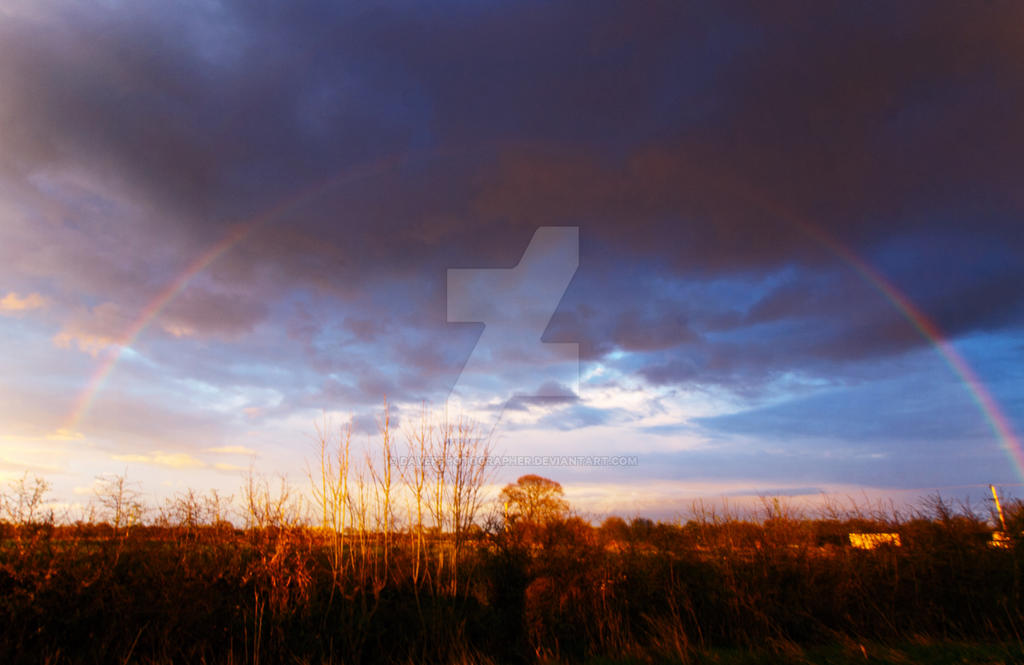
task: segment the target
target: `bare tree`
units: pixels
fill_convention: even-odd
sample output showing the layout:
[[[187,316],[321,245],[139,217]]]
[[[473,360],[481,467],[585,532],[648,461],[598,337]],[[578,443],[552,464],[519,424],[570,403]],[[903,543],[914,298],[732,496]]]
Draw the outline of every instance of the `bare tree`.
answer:
[[[430,510],[425,504],[427,489],[426,485],[428,470],[428,456],[430,452],[434,430],[429,411],[424,403],[421,408],[420,418],[417,424],[406,431],[407,457],[406,462],[398,467],[403,481],[410,491],[412,503],[410,510],[410,521],[414,530],[414,544],[413,581],[416,585],[420,581],[421,561],[424,556],[424,525],[425,509]]]
[[[242,490],[246,513],[246,523],[249,528],[262,529],[281,529],[298,525],[305,522],[307,504],[304,504],[301,496],[297,496],[284,475],[278,476],[277,489],[272,488],[270,481],[266,476],[256,474],[251,467]]]
[[[446,422],[442,422],[433,432],[427,446],[429,463],[430,482],[426,485],[427,489],[426,501],[433,523],[435,532],[440,540],[449,518],[446,514],[447,494],[449,479],[449,459],[452,443]],[[439,542],[436,548],[437,561],[433,576],[435,587],[439,587],[444,571],[444,549]]]
[[[474,524],[483,499],[482,491],[491,469],[492,439],[484,434],[476,423],[466,419],[459,419],[454,428],[453,460],[455,466],[452,478],[452,521],[457,543],[465,535]]]
[[[51,488],[50,483],[40,477],[31,475],[27,471],[20,477],[9,484],[11,491],[11,496],[0,495],[0,509],[6,520],[18,526],[22,526],[42,521],[47,494]],[[52,510],[48,517],[49,521],[53,520]]]
[[[178,493],[166,501],[165,506],[161,511],[160,521],[169,526],[175,526],[185,530],[186,534],[194,534],[200,527],[211,526],[219,527],[229,524],[227,517],[232,496],[223,496],[214,488],[204,494],[190,488],[182,492]]]
[[[442,422],[439,435],[445,439],[444,447],[452,457],[448,464],[450,485],[449,500],[450,523],[452,528],[451,586],[453,594],[457,589],[457,578],[460,552],[469,532],[474,523],[483,499],[482,491],[488,477],[492,451],[492,440],[476,423],[464,416],[452,421]]]
[[[325,418],[317,428],[319,448],[319,468],[316,472],[308,470],[312,493],[320,513],[321,528],[330,539],[333,571],[336,580],[344,568],[344,533],[349,523],[350,511],[349,483],[350,451],[352,423],[339,429],[337,443],[332,447],[333,436],[330,425]]]
[[[116,534],[122,527],[129,528],[140,523],[144,510],[144,505],[141,500],[141,493],[134,484],[128,483],[126,474],[120,475],[105,475],[97,476],[97,484],[94,490],[95,495],[105,514],[105,518],[111,523]]]
[[[382,578],[386,579],[388,575],[392,534],[394,525],[393,489],[394,449],[389,405],[385,399],[382,417],[378,424],[381,439],[380,458],[380,466],[376,465],[372,456],[368,451],[366,461],[375,491],[376,515],[377,529],[380,534],[383,552],[383,567]]]

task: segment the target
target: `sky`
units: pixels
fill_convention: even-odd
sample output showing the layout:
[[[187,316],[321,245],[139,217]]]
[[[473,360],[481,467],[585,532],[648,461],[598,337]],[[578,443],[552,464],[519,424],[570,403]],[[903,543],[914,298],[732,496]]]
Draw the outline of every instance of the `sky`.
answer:
[[[582,511],[673,515],[696,497],[961,494],[998,484],[1011,494],[1020,490],[1024,415],[1024,42],[1024,6],[1017,3],[585,2],[155,2],[6,0],[0,17],[0,480],[42,474],[65,502],[87,502],[98,474],[126,474],[155,497],[188,487],[237,489],[249,467],[302,482],[320,422],[352,422],[358,444],[373,450],[384,399],[399,430],[413,423],[422,405],[442,410],[462,385],[458,408],[486,425],[502,455],[635,456],[630,466],[508,466],[497,469],[496,485],[533,472],[558,480]]]

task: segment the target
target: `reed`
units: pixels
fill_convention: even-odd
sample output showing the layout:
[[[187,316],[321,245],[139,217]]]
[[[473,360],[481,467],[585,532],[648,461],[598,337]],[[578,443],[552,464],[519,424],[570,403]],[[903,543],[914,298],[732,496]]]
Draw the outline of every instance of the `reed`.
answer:
[[[519,512],[506,522],[504,510],[485,495],[489,443],[468,422],[433,417],[424,407],[421,419],[399,434],[384,411],[380,426],[391,447],[361,460],[353,452],[351,426],[323,427],[309,470],[309,492],[301,492],[284,478],[271,478],[249,471],[234,503],[216,492],[183,491],[156,508],[142,506],[142,491],[121,477],[100,485],[92,520],[56,516],[46,509],[47,481],[26,475],[0,492],[0,661],[5,663],[138,662],[163,663],[372,663],[645,662],[694,662],[736,649],[785,661],[833,644],[857,656],[868,645],[916,642],[1020,645],[1024,630],[1022,595],[1024,544],[1011,536],[1009,548],[991,547],[992,518],[967,504],[928,496],[915,511],[899,513],[884,506],[825,502],[813,512],[767,496],[757,512],[698,502],[679,521],[609,518],[597,527],[563,509],[532,522]],[[850,532],[897,533],[901,543],[866,551],[850,547]],[[1010,500],[1004,510],[1013,534],[1024,524],[1024,505]],[[396,435],[403,436],[409,466],[395,466]]]

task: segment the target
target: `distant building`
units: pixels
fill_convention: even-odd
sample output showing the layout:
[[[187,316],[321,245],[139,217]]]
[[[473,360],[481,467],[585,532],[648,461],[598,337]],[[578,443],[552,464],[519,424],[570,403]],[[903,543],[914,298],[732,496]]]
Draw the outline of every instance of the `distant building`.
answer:
[[[889,545],[897,547],[901,546],[900,535],[897,533],[850,533],[849,538],[851,545],[855,548],[869,550],[875,549],[884,545]]]
[[[996,531],[992,533],[991,541],[988,543],[992,547],[1002,549],[1007,549],[1011,547],[1012,543],[1009,534],[1004,531]]]

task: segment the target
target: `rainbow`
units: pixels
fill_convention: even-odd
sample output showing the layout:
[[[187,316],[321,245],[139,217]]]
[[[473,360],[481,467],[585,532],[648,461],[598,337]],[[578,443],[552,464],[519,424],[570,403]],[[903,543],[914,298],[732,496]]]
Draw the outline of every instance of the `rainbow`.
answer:
[[[746,187],[734,187],[732,194],[738,193],[771,214],[790,223],[833,252],[856,271],[865,281],[882,294],[921,335],[931,343],[966,388],[1012,461],[1019,476],[1024,480],[1024,449],[1009,420],[994,397],[968,362],[954,347],[936,324],[899,289],[880,272],[822,229],[777,202]],[[372,162],[363,167],[339,173],[304,189],[249,221],[232,227],[224,237],[192,262],[167,287],[154,297],[109,351],[78,397],[58,433],[65,436],[76,436],[75,429],[126,349],[130,347],[141,333],[172,299],[181,292],[193,278],[250,234],[254,229],[327,187],[393,167],[401,155]]]
[[[965,387],[993,431],[1001,445],[1011,459],[1020,478],[1024,480],[1024,449],[1010,421],[995,398],[967,360],[959,353],[936,323],[912,302],[910,298],[879,271],[820,227],[779,203],[749,188],[740,188],[743,196],[769,213],[793,225],[811,238],[831,251],[857,272],[865,281],[884,296],[909,323],[933,346]]]
[[[191,280],[250,233],[257,223],[238,224],[228,232],[225,237],[193,261],[172,282],[147,304],[135,320],[105,353],[105,357],[73,404],[72,408],[58,432],[67,435],[74,435],[78,423],[91,405],[94,398],[114,368],[126,349],[130,347],[145,328],[175,296],[179,294]]]
[[[329,187],[372,175],[392,168],[402,161],[404,154],[399,154],[372,161],[357,167],[340,171],[322,180],[316,181],[244,222],[232,226],[223,238],[197,257],[145,306],[121,336],[105,351],[103,359],[73,403],[72,407],[55,434],[56,438],[80,438],[77,428],[82,418],[90,408],[96,396],[124,354],[152,321],[189,283],[194,277],[203,271],[220,257],[245,239],[256,229]]]
[[[969,363],[955,348],[936,323],[917,307],[911,300],[880,272],[850,250],[816,228],[803,229],[828,247],[852,267],[871,285],[886,297],[896,308],[936,349],[967,389],[971,397],[980,409],[1002,446],[1011,458],[1019,476],[1024,480],[1024,449],[1009,420],[994,397]]]

